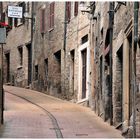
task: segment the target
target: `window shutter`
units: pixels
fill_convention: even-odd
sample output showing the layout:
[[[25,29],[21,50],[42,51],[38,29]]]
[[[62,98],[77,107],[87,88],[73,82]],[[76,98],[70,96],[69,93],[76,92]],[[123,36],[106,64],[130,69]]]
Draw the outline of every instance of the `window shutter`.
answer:
[[[3,11],[2,6],[2,2],[0,2],[0,19],[2,22],[2,13]]]
[[[49,27],[52,28],[54,27],[54,13],[55,3],[53,1],[50,5],[50,14],[49,18],[50,22]]]
[[[40,23],[40,29],[41,33],[45,33],[45,9],[41,9],[41,14],[40,18],[41,16]]]
[[[2,18],[2,22],[5,22],[5,13],[2,13],[2,17],[0,18]]]
[[[66,2],[66,20],[69,22],[71,18],[71,2]]]
[[[75,2],[74,11],[74,16],[77,16],[78,14],[78,2]]]
[[[25,19],[23,15],[24,14],[26,9],[24,8],[26,8],[25,5],[26,7],[25,2],[23,2],[18,5],[23,8],[23,10],[22,14],[23,18],[20,19],[21,24],[22,23],[25,23]]]
[[[17,27],[18,23],[18,22],[17,18],[14,18],[14,26]]]
[[[52,27],[54,27],[54,13],[55,3],[53,1],[52,8]]]
[[[52,24],[51,19],[51,14],[52,8],[50,3],[50,7],[49,20],[49,28],[51,28],[51,22]]]
[[[8,18],[8,24],[11,29],[13,25],[13,18],[9,17]]]

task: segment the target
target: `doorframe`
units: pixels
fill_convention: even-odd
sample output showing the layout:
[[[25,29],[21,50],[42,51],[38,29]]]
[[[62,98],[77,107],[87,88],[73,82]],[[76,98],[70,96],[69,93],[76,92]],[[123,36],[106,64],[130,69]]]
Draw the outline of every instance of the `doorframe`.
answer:
[[[77,96],[78,100],[78,103],[82,102],[87,101],[89,100],[90,90],[90,54],[89,41],[87,41],[87,42],[81,45],[80,46],[78,50],[79,56],[79,63],[78,78],[78,98]],[[86,98],[82,99],[82,51],[86,49],[87,50],[87,54],[86,63],[87,63],[86,68]]]

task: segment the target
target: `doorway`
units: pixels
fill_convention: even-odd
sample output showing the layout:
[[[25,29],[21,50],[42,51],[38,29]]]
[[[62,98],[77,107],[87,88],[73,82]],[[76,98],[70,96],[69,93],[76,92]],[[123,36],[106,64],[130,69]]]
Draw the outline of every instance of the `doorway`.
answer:
[[[5,55],[6,59],[6,83],[9,83],[10,81],[10,53],[6,53]]]
[[[121,46],[117,52],[116,55],[116,77],[115,84],[114,99],[115,103],[114,107],[115,111],[113,112],[115,112],[114,119],[115,117],[114,124],[116,125],[120,124],[122,121],[122,109],[123,105],[122,107],[123,93],[123,46]]]
[[[70,72],[70,89],[72,94],[74,94],[74,63],[75,51],[73,49],[70,53],[71,59]]]
[[[86,64],[87,58],[87,49],[85,49],[81,52],[82,58],[82,99],[86,98],[86,68],[87,62]]]
[[[32,75],[31,76],[32,72],[32,53],[31,44],[29,44],[27,45],[28,57],[28,85],[32,84],[31,83],[31,79]]]

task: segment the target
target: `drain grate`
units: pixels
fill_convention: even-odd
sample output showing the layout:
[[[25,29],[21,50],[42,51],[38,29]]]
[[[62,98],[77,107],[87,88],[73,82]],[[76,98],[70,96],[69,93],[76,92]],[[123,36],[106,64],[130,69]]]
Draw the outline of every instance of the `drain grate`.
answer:
[[[88,136],[88,134],[76,134],[76,136]]]
[[[62,128],[50,128],[48,129],[55,130],[65,130]]]

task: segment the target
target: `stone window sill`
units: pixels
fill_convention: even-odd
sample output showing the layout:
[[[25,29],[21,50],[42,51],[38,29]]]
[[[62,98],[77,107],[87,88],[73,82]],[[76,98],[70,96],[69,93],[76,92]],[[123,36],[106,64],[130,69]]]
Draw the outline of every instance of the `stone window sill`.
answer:
[[[21,65],[17,67],[17,70],[19,70],[23,68],[23,66]]]
[[[50,32],[54,30],[54,28],[50,28],[48,31]]]

